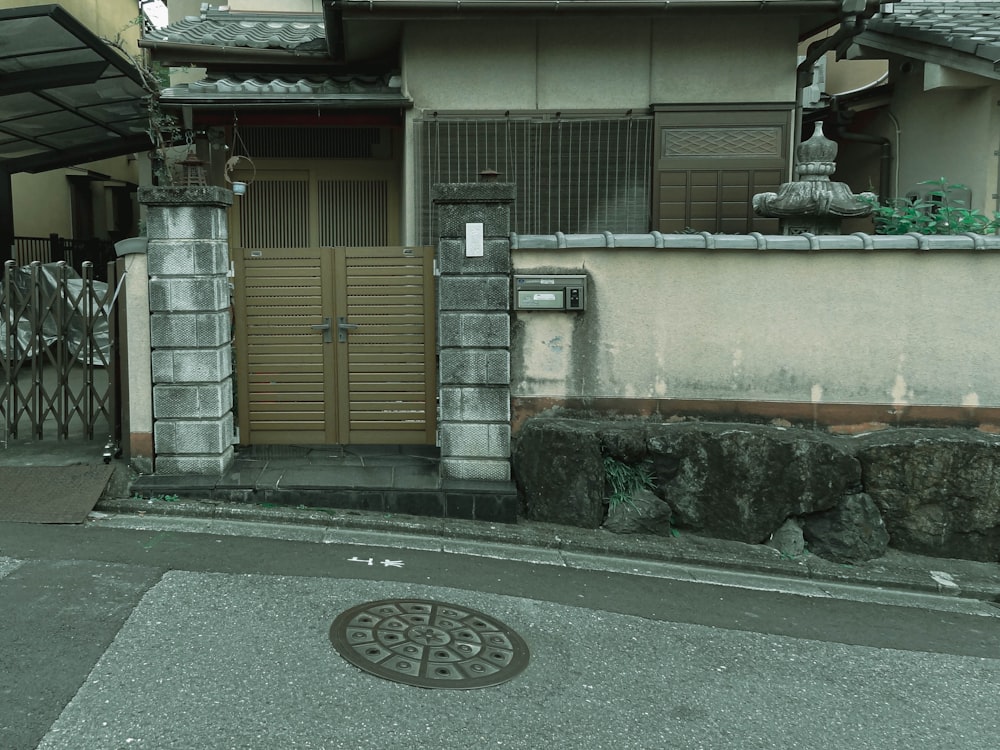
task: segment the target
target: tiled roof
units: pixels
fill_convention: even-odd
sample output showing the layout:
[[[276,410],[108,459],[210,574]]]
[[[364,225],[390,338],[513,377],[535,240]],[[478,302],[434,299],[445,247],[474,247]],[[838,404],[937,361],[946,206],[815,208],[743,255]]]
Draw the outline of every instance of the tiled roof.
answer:
[[[146,34],[146,40],[164,43],[259,49],[275,49],[302,52],[326,52],[325,28],[322,14],[243,13],[203,6],[200,16],[188,16],[182,20]]]
[[[313,102],[324,101],[372,105],[380,103],[401,107],[409,102],[402,94],[399,76],[284,77],[244,76],[231,75],[211,76],[201,80],[172,87],[164,91],[162,98],[164,102],[212,101],[216,102],[250,100],[254,101]]]
[[[994,63],[1000,60],[1000,3],[996,0],[905,0],[892,4],[892,12],[879,14],[869,21],[866,33],[872,32],[968,54]],[[859,41],[864,41],[864,34]]]
[[[1000,251],[1000,236],[971,234],[939,236],[912,233],[903,235],[871,235],[860,232],[847,235],[764,235],[756,232],[743,235],[715,234],[704,232],[688,234],[664,234],[657,232],[646,234],[617,234],[606,232],[599,234],[568,234],[540,235],[514,234],[510,236],[512,250],[539,249],[636,248],[688,250],[807,251],[825,250],[864,251],[896,251],[900,250],[945,251]]]

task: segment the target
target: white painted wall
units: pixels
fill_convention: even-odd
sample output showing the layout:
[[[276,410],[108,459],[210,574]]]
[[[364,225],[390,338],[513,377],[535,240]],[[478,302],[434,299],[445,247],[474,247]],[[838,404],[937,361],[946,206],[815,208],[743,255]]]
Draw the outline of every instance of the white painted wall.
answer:
[[[589,275],[588,308],[584,313],[516,312],[512,353],[512,395],[516,397],[578,397],[712,399],[911,405],[1000,406],[1000,347],[995,346],[995,332],[1000,324],[1000,255],[993,253],[880,251],[876,252],[750,252],[602,249],[598,250],[514,251],[516,272],[538,269],[549,273],[585,270]]]

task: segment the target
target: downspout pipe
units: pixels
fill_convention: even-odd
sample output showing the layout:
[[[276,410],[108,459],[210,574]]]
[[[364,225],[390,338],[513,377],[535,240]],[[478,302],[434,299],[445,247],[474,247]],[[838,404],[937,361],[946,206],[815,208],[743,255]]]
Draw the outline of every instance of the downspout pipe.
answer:
[[[888,194],[893,190],[892,181],[894,158],[892,144],[889,138],[865,133],[857,133],[849,131],[846,127],[853,113],[841,109],[835,96],[830,105],[836,119],[837,137],[844,140],[878,145],[880,149],[879,187],[878,192],[880,202],[885,205],[892,196]]]
[[[794,117],[794,132],[801,138],[803,113],[803,90],[813,83],[815,63],[829,51],[837,50],[837,59],[841,59],[854,38],[864,31],[868,21],[880,8],[879,4],[869,5],[868,0],[841,0],[840,9],[840,21],[837,31],[830,36],[816,41],[808,46],[804,60],[796,67],[796,99]]]
[[[854,38],[864,31],[868,20],[878,11],[879,5],[868,6],[865,0],[843,0],[841,7],[841,18],[838,30],[833,35],[816,41],[809,45],[804,60],[797,66],[797,87],[799,92],[813,83],[813,68],[818,59],[830,51],[836,50],[840,59]]]

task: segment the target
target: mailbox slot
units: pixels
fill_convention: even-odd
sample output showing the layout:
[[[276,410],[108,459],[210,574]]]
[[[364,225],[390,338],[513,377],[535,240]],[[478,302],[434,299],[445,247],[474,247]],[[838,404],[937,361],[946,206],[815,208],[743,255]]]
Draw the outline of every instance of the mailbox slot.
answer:
[[[586,306],[586,275],[540,275],[516,274],[514,278],[514,293],[513,306],[515,310],[583,311]]]

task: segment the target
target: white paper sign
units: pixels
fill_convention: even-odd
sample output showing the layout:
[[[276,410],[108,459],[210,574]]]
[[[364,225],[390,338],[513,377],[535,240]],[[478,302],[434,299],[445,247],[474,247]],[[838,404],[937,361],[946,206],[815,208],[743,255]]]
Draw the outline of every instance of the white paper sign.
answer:
[[[466,257],[483,257],[484,253],[483,228],[483,223],[466,223]]]

